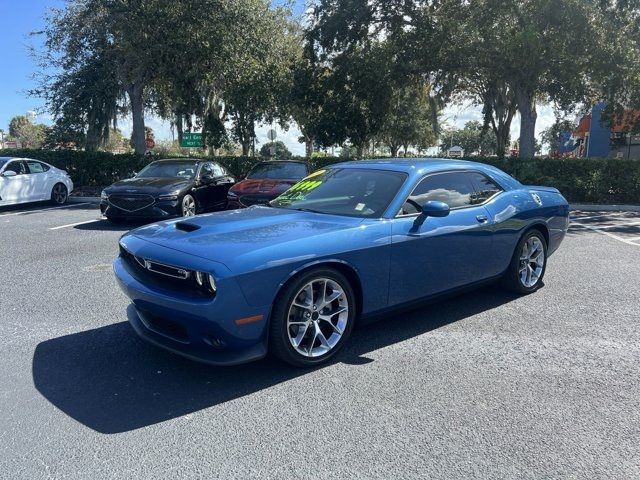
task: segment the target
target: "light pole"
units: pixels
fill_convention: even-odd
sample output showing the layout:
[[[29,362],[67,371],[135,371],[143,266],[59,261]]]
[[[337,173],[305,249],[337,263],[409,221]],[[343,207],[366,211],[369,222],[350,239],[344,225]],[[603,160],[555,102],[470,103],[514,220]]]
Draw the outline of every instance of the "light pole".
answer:
[[[0,129],[0,148],[4,148],[4,130],[2,129]]]

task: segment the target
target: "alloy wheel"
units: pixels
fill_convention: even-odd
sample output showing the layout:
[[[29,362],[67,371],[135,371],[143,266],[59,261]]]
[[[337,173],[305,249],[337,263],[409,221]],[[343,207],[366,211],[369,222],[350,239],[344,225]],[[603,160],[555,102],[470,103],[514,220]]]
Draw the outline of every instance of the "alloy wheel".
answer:
[[[349,316],[349,302],[344,290],[336,281],[326,278],[316,278],[304,285],[296,294],[289,308],[287,319],[287,332],[289,340],[296,352],[305,357],[320,357],[331,351],[340,341],[347,327]]]
[[[196,215],[196,206],[194,198],[187,194],[183,199],[182,204],[182,213],[184,217],[188,217]]]
[[[536,285],[544,269],[545,259],[545,254],[543,242],[537,236],[531,236],[524,244],[520,255],[518,272],[520,281],[525,288],[530,288]]]
[[[53,189],[52,196],[53,201],[58,204],[63,204],[66,202],[67,198],[67,189],[64,185],[60,184],[56,184]]]

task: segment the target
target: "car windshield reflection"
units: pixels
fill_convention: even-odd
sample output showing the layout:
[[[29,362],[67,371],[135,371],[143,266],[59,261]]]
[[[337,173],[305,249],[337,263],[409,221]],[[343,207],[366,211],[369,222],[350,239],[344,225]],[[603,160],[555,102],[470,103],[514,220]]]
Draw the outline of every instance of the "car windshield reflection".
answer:
[[[404,173],[380,170],[349,168],[332,168],[316,172],[302,180],[270,203],[273,207],[329,214],[368,218],[376,218],[382,216],[408,176]]]

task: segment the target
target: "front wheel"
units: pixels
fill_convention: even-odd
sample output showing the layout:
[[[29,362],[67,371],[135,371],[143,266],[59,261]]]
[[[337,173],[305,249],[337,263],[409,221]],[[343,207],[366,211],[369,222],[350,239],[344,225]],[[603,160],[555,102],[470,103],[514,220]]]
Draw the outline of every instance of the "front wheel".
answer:
[[[286,286],[275,301],[270,327],[270,341],[272,353],[284,361],[298,367],[307,367],[316,366],[327,362],[338,353],[351,333],[356,317],[356,305],[354,292],[348,280],[340,273],[332,269],[320,268],[303,274]]]
[[[61,205],[65,204],[68,198],[68,190],[65,185],[61,183],[54,184],[51,194],[51,201],[57,205]]]
[[[544,236],[537,230],[529,230],[520,240],[515,251],[510,265],[503,280],[504,285],[509,289],[518,293],[525,294],[534,292],[541,287],[544,274],[546,270],[547,252],[547,245]]]
[[[192,195],[188,194],[183,197],[181,204],[181,215],[184,217],[190,217],[196,215],[196,207],[197,207],[195,199]]]

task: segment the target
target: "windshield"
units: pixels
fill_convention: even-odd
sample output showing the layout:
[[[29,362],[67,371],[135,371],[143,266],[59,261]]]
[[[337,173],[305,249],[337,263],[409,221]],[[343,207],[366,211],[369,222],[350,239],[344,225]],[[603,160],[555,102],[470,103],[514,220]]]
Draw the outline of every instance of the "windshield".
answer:
[[[406,174],[398,172],[368,169],[332,168],[314,173],[292,187],[269,204],[274,207],[315,211],[321,213],[371,218],[382,216],[397,193],[406,178]]]
[[[307,174],[307,169],[305,165],[301,163],[290,162],[265,162],[257,165],[251,170],[247,176],[248,179],[294,179],[299,180],[304,178]]]
[[[169,162],[163,161],[161,162],[155,162],[150,164],[140,171],[136,176],[138,178],[161,177],[179,177],[187,179],[194,179],[197,171],[197,162]]]

